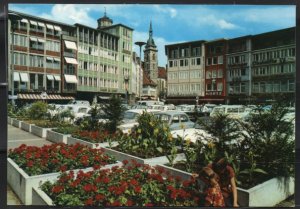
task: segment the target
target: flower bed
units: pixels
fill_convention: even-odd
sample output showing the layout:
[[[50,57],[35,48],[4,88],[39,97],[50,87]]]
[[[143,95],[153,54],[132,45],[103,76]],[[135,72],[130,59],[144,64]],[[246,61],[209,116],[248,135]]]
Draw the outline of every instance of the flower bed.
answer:
[[[92,148],[103,147],[112,147],[117,145],[116,141],[119,140],[126,140],[126,135],[120,132],[117,132],[113,134],[109,134],[106,130],[105,132],[99,131],[91,131],[82,130],[74,132],[73,132],[72,136],[68,138],[68,142],[69,144],[73,144],[80,143]]]
[[[48,180],[53,181],[59,176],[59,172],[68,170],[77,169],[90,168],[88,170],[97,169],[116,162],[114,159],[104,154],[102,150],[96,149],[91,149],[78,144],[76,145],[55,144],[51,145],[46,145],[41,148],[30,146],[22,145],[18,148],[9,151],[8,166],[8,183],[25,205],[31,204],[32,186],[38,186],[40,182]]]
[[[139,163],[144,164],[155,165],[162,164],[166,164],[170,162],[171,161],[167,158],[170,156],[159,155],[161,156],[158,157],[142,158],[122,152],[109,148],[103,148],[103,151],[107,154],[113,156],[118,160],[120,161],[127,160],[134,160],[138,162]],[[173,162],[177,162],[180,161],[185,160],[184,154],[180,153],[173,156],[172,157],[174,158]]]
[[[119,206],[193,206],[200,206],[202,199],[195,185],[195,180],[193,179],[183,181],[179,178],[173,176],[169,176],[164,180],[162,173],[165,172],[163,169],[155,168],[133,162],[133,163],[126,166],[89,172],[79,172],[76,177],[71,173],[62,175],[58,181],[54,183],[48,182],[44,183],[40,188],[53,200],[53,205],[60,206],[83,206],[81,205],[94,206],[110,207]],[[123,163],[128,164],[128,161]]]

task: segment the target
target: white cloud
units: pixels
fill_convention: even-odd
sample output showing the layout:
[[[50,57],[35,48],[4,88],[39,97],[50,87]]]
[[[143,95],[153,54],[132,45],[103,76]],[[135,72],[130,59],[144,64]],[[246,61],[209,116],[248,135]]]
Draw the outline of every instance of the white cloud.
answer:
[[[79,5],[69,4],[58,4],[54,5],[49,15],[44,13],[40,16],[42,17],[62,22],[71,24],[78,23],[87,25],[92,27],[96,27],[96,22],[93,18],[89,17],[90,7],[83,7]]]
[[[232,29],[236,28],[236,25],[233,24],[226,21],[222,19],[218,21],[217,22],[217,23],[221,29]]]
[[[175,18],[177,15],[177,10],[171,7],[167,6],[164,5],[163,7],[159,5],[153,5],[154,9],[158,12],[161,13],[166,14],[172,18]]]

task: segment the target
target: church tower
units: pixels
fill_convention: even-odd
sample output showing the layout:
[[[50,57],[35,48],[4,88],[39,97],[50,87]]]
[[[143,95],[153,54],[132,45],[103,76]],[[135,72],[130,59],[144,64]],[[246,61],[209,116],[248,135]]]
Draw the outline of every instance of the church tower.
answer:
[[[113,24],[113,20],[108,17],[107,16],[106,11],[106,7],[105,9],[104,15],[103,17],[98,19],[97,22],[98,22],[98,26],[97,29],[101,29],[112,25]]]
[[[149,37],[146,44],[144,52],[144,65],[145,73],[147,73],[149,75],[150,79],[154,81],[155,83],[157,82],[158,74],[158,64],[157,51],[158,53],[157,47],[153,39],[152,22],[150,22],[149,33]]]

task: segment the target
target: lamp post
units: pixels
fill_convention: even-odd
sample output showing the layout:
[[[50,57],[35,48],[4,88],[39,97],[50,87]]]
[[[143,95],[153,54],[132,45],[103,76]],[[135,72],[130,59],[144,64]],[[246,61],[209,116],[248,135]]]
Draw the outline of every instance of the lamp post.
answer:
[[[139,46],[140,52],[140,64],[139,62],[140,66],[141,70],[142,68],[141,64],[142,62],[141,61],[142,57],[141,59],[141,54],[142,46],[146,44],[146,42],[139,41],[134,43]],[[142,81],[141,77],[140,77],[139,88],[139,92],[140,102],[141,100],[141,93],[142,87],[141,83]],[[141,75],[139,72],[139,76]]]
[[[12,56],[11,61],[11,68],[10,66],[11,71],[10,76],[11,74],[11,93],[12,103],[13,107],[15,105],[14,96],[14,30],[17,23],[17,21],[21,20],[23,18],[17,14],[13,13],[8,13],[9,17],[9,18],[11,21],[11,27],[10,27],[12,31],[12,36],[11,52]]]

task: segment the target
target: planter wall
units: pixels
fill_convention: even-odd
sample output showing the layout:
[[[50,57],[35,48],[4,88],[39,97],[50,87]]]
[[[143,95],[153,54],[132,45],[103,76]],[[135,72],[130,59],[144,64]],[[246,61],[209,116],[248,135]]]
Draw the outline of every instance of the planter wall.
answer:
[[[238,189],[238,199],[240,206],[248,207],[270,207],[274,206],[285,199],[293,194],[294,194],[295,186],[295,182],[294,178],[289,177],[291,178],[274,178],[247,190],[239,188]]]
[[[78,143],[82,144],[94,149],[96,148],[100,148],[109,147],[109,143],[108,142],[100,143],[93,143],[82,140],[71,136],[70,135],[67,139],[69,145],[75,144]],[[112,146],[116,146],[117,144],[117,142],[112,142]]]
[[[12,121],[12,125],[15,127],[20,128],[21,126],[21,121],[20,121],[17,119],[13,118]]]
[[[43,191],[37,187],[33,187],[32,192],[32,205],[53,206],[52,199]]]
[[[31,205],[32,203],[32,188],[40,186],[43,182],[47,181],[51,181],[52,182],[56,181],[58,177],[60,174],[59,172],[46,174],[38,175],[34,176],[30,176],[26,174],[24,170],[19,167],[12,159],[8,158],[7,171],[7,177],[8,183],[24,205]],[[79,170],[83,170],[85,172],[91,171],[94,169],[90,167],[91,168],[82,169],[78,169],[74,170],[75,175]],[[109,168],[113,166],[120,165],[121,165],[120,161],[119,163],[105,166],[105,168]]]
[[[103,148],[104,152],[109,155],[114,156],[117,160],[121,161],[126,160],[131,161],[129,160],[134,160],[142,164],[148,164],[153,166],[156,165],[161,164],[165,164],[169,163],[169,162],[166,156],[157,157],[153,158],[145,159],[141,158],[131,155],[121,152],[108,148]],[[177,156],[175,160],[175,162],[180,161],[185,159],[184,155],[182,152],[181,154],[177,154]]]
[[[31,129],[32,125],[34,125],[34,124],[30,124],[26,122],[22,121],[21,122],[21,129],[27,131],[27,132],[31,132]]]
[[[8,116],[7,123],[10,125],[12,125],[12,118]]]
[[[47,134],[47,130],[51,130],[53,128],[44,128],[34,125],[32,125],[31,128],[31,133],[40,137],[45,138],[46,138]]]
[[[57,143],[63,143],[67,144],[68,138],[68,137],[72,135],[68,134],[64,134],[56,132],[52,130],[47,130],[46,139],[52,142]]]

